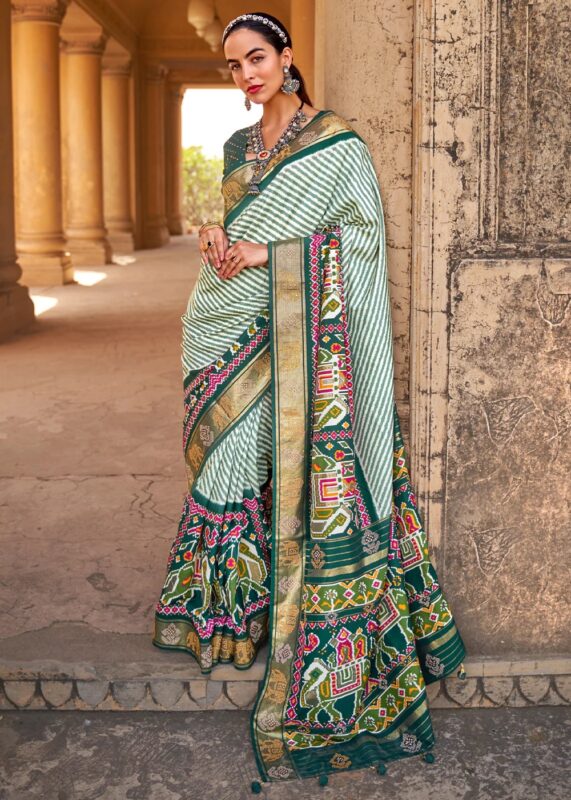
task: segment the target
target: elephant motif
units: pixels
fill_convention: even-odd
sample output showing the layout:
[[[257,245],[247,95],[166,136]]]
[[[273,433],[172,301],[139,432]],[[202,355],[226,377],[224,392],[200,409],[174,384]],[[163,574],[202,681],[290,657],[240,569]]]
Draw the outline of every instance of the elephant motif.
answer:
[[[341,721],[344,716],[335,704],[339,698],[353,696],[353,708],[352,715],[357,713],[366,688],[370,663],[367,657],[367,638],[360,628],[354,635],[347,628],[342,628],[336,637],[330,641],[335,650],[326,661],[321,658],[314,658],[304,672],[302,679],[303,684],[300,693],[300,704],[308,708],[308,722],[317,724],[319,712],[324,711],[332,722]]]

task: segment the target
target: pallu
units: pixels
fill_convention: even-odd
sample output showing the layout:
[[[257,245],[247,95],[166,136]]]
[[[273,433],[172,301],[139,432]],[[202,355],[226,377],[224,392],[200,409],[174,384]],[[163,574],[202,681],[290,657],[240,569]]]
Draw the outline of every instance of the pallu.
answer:
[[[466,650],[429,555],[427,538],[414,494],[394,398],[392,344],[383,211],[377,179],[367,145],[344,119],[327,109],[318,113],[268,165],[257,195],[247,193],[253,165],[245,158],[247,128],[236,132],[226,143],[222,188],[228,239],[268,243],[269,266],[244,269],[232,279],[222,281],[210,265],[203,266],[183,317],[184,422],[183,439],[188,487],[178,531],[169,554],[166,579],[155,612],[154,645],[190,653],[206,675],[216,663],[232,662],[237,669],[250,668],[261,646],[268,642],[267,666],[251,713],[250,734],[261,778],[276,781],[362,768],[430,751],[434,740],[425,687],[461,667]]]

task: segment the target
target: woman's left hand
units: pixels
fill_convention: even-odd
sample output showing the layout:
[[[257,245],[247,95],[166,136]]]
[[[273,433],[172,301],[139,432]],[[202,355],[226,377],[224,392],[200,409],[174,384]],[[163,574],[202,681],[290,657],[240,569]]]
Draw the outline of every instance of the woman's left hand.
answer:
[[[222,279],[231,278],[246,267],[265,266],[268,262],[268,245],[239,240],[229,247],[226,252],[225,258],[217,272],[218,276]]]

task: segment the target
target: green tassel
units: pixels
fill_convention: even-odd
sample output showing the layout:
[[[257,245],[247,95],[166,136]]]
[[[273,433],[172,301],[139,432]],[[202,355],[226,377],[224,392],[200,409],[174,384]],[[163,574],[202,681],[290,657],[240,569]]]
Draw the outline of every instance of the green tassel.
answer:
[[[428,752],[424,755],[424,759],[426,763],[434,763],[435,759],[434,753]]]
[[[328,776],[325,774],[324,774],[319,777],[319,785],[322,786],[326,786],[328,783]]]
[[[255,780],[251,782],[251,791],[256,794],[257,794],[261,793],[262,787],[260,782],[256,780]]]
[[[382,775],[386,774],[387,770],[387,768],[385,764],[384,763],[380,763],[377,768],[377,770],[378,774]]]

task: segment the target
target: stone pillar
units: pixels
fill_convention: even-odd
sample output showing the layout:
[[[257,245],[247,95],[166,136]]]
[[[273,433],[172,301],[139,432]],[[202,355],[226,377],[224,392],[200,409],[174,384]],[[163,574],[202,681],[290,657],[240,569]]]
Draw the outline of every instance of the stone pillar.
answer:
[[[141,173],[142,201],[142,244],[144,248],[161,247],[169,241],[169,234],[166,217],[165,164],[165,68],[159,65],[145,65],[143,72],[142,154]]]
[[[293,47],[294,63],[300,70],[303,76],[308,93],[313,103],[317,104],[315,96],[315,29],[316,7],[315,0],[290,0],[290,16],[291,20],[290,29]]]
[[[3,122],[0,128],[0,173],[3,177],[4,191],[0,193],[0,341],[34,321],[34,308],[26,287],[18,284],[22,271],[16,260],[14,228],[13,161],[11,67],[10,0],[0,0],[0,114]]]
[[[25,283],[43,285],[62,284],[73,280],[72,263],[63,237],[61,175],[59,81],[59,29],[67,3],[60,0],[23,0],[12,4],[12,24],[13,47],[12,51],[16,237],[16,246]]]
[[[131,179],[130,174],[131,159],[130,146],[130,80],[131,64],[128,58],[105,58],[103,64],[102,98],[103,104],[103,162],[104,184],[104,217],[109,239],[114,251],[125,252],[132,252],[134,248],[130,190]]]
[[[66,173],[66,234],[68,245],[75,265],[102,265],[111,261],[111,249],[104,224],[103,209],[103,164],[102,141],[101,59],[107,38],[102,34],[84,33],[61,41],[66,66],[63,72],[65,79],[63,108],[66,118],[63,126],[66,138],[64,149],[67,158]]]
[[[180,87],[169,85],[166,92],[166,123],[165,127],[166,149],[166,209],[168,230],[171,235],[181,235],[184,231],[184,217],[182,213],[182,151],[181,128],[181,106],[184,93]]]
[[[412,215],[412,119],[413,7],[394,0],[319,0],[316,9],[316,29],[322,42],[318,54],[318,86],[323,86],[323,106],[334,110],[347,120],[364,138],[371,152],[379,180],[385,217],[388,266],[392,302],[395,372],[395,393],[406,439],[408,435],[410,361],[409,346]]]

